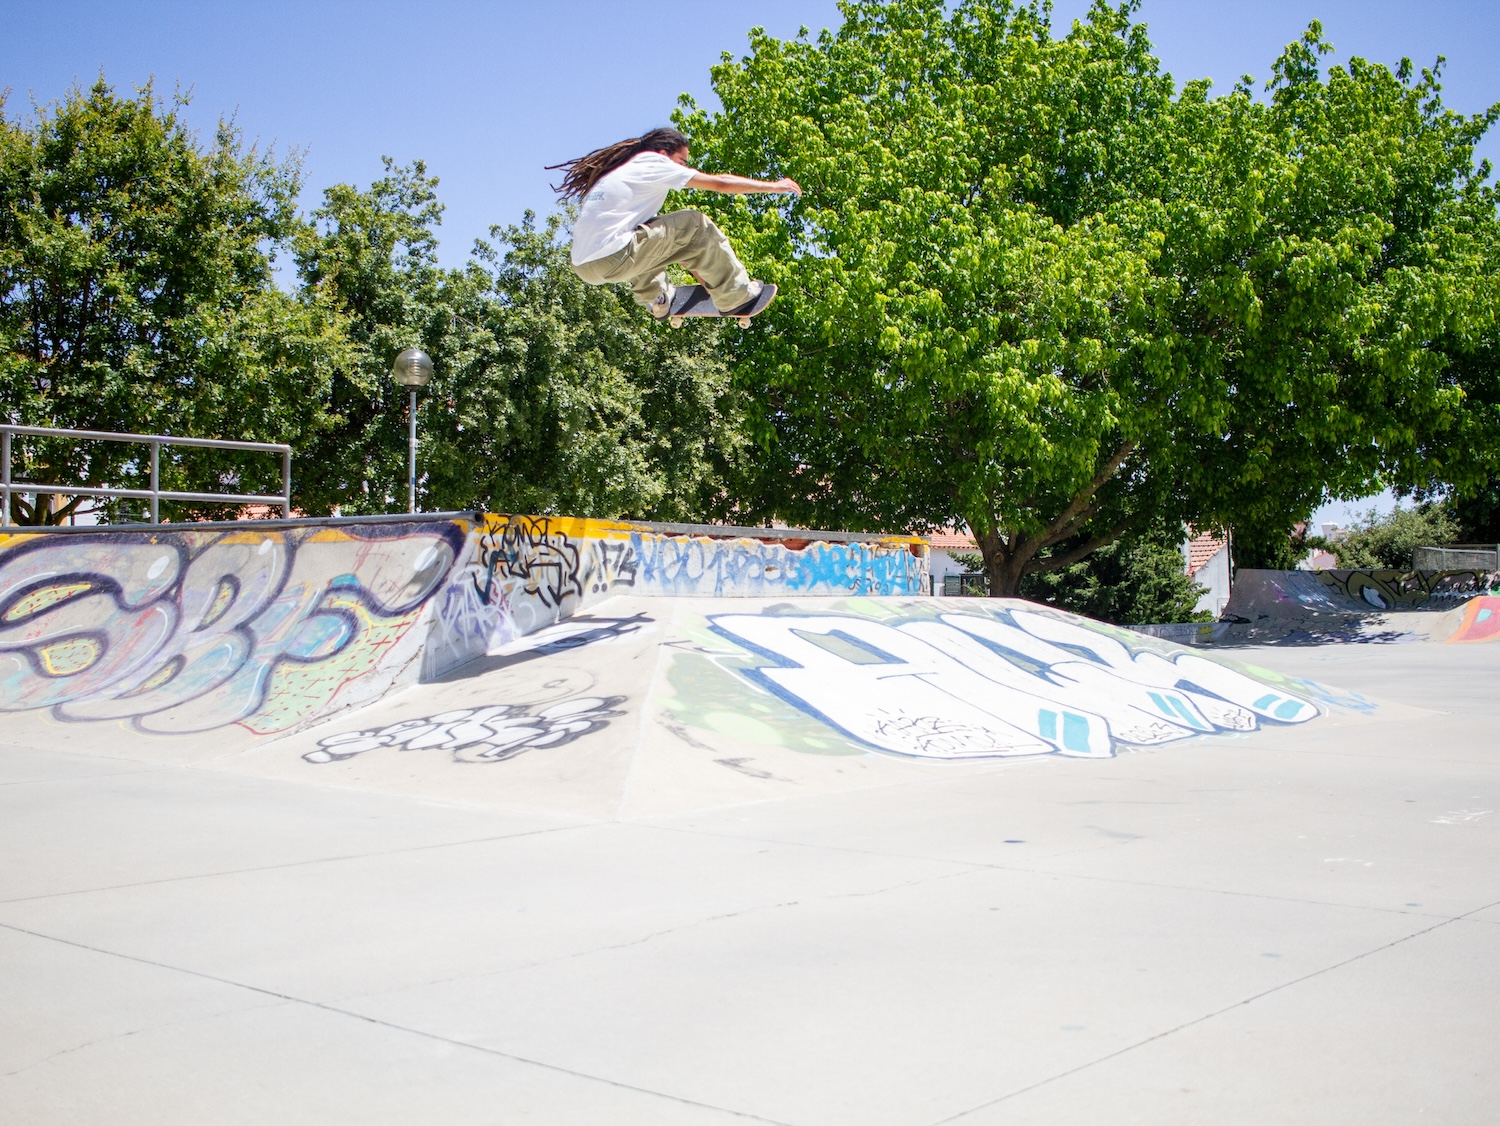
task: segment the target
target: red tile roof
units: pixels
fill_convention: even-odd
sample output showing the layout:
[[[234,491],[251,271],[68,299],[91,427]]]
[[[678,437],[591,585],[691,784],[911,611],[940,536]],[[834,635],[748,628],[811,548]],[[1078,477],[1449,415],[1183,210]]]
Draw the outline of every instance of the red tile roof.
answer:
[[[935,550],[966,552],[978,552],[978,546],[973,536],[966,531],[961,532],[950,528],[927,537],[931,548]]]
[[[1216,555],[1227,546],[1227,542],[1211,533],[1202,533],[1188,541],[1188,560],[1187,573],[1190,577],[1195,574]]]

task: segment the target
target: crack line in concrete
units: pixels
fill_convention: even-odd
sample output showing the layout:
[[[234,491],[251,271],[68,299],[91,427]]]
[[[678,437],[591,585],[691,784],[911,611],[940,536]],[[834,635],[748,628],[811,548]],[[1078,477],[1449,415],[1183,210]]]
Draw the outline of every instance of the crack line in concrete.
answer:
[[[981,869],[971,866],[959,871],[942,873],[862,891],[837,892],[785,901],[748,906],[731,912],[690,920],[625,941],[603,945],[543,959],[472,973],[463,973],[373,992],[367,991],[341,995],[338,999],[372,998],[457,981],[475,981],[638,946],[682,931],[762,912],[831,901],[872,897],[919,885],[969,874]]]
[[[388,857],[433,850],[494,843],[554,833],[593,828],[597,823],[580,825],[558,826],[493,836],[406,846],[392,849],[312,858],[278,864],[165,877],[132,883],[71,890],[0,900],[0,906],[19,904],[77,895],[85,895],[159,885],[280,870],[382,857]]]
[[[0,783],[0,788],[19,786],[53,785],[71,783],[97,781],[104,779],[131,777],[143,774],[161,773],[172,767],[148,767],[140,770],[103,770],[98,773],[74,775],[65,777],[20,779]]]
[[[102,948],[0,921],[0,928],[102,955],[175,972],[252,992],[281,1001],[303,1005],[333,1014],[407,1034],[613,1087],[774,1126],[792,1126],[792,1124],[651,1089],[573,1069],[362,1014],[326,1003],[303,998],[204,972]]]
[[[1265,990],[1206,1014],[1144,1038],[1136,1042],[947,1117],[933,1122],[929,1126],[944,1126],[1056,1081],[1066,1078],[1155,1042],[1216,1018],[1238,1008],[1245,1007],[1274,994],[1345,967],[1364,959],[1467,919],[1471,915],[1500,905],[1500,900],[1438,923]]]
[[[210,1013],[199,1014],[147,1025],[108,1035],[103,1035],[80,1044],[58,1050],[11,1071],[0,1073],[0,1078],[9,1078],[44,1065],[58,1058],[78,1052],[97,1045],[127,1039],[134,1036],[161,1030],[284,1005],[285,1001],[272,999]]]

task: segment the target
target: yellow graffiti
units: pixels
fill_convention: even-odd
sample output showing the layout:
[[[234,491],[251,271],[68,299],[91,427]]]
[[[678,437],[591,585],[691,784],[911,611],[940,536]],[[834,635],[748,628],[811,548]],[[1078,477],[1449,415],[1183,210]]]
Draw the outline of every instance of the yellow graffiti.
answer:
[[[63,677],[75,675],[92,666],[102,654],[101,646],[91,637],[73,637],[39,648],[37,655],[47,673],[52,676]]]
[[[375,619],[355,595],[334,593],[323,605],[328,609],[346,611],[358,621],[351,640],[338,652],[329,657],[315,656],[316,663],[288,663],[278,666],[272,676],[261,709],[241,721],[242,726],[258,734],[269,734],[285,730],[326,708],[345,684],[367,674],[378,665],[418,618],[422,610],[414,610],[398,618],[383,620]]]
[[[168,683],[180,672],[184,664],[180,656],[167,661],[136,688],[121,697],[126,698],[143,695]]]
[[[1484,589],[1488,578],[1483,572],[1472,570],[1424,571],[1402,571],[1391,569],[1367,569],[1361,570],[1329,569],[1312,572],[1323,586],[1375,608],[1413,608],[1421,606],[1437,595],[1464,593]]]
[[[14,621],[31,616],[74,595],[92,589],[92,583],[85,581],[66,584],[60,584],[43,588],[18,599],[5,614],[4,621]]]

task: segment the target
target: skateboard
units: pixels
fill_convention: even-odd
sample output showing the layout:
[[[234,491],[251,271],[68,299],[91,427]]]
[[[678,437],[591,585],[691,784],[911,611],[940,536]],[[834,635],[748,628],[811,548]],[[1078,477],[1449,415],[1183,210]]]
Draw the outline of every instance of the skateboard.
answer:
[[[736,319],[741,327],[749,327],[751,318],[763,311],[776,295],[777,287],[770,283],[764,283],[761,291],[754,301],[731,312],[721,312],[715,308],[706,289],[702,285],[680,286],[674,295],[670,309],[665,319],[675,328],[680,328],[684,319],[692,317],[719,317]]]

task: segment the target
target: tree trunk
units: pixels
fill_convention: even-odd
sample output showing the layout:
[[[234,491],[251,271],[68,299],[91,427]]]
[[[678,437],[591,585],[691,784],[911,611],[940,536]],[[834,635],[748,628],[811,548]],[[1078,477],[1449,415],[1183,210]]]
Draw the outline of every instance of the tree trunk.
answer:
[[[1042,551],[1080,534],[1099,509],[1099,491],[1110,481],[1135,448],[1134,442],[1125,442],[1105,461],[1094,477],[1046,527],[1029,536],[1018,532],[1006,535],[989,517],[983,521],[970,520],[970,528],[986,527],[976,537],[983,560],[991,597],[1019,597],[1021,581],[1029,572],[1054,570],[1077,562],[1101,547],[1118,539],[1132,521],[1128,517],[1101,533],[1065,551],[1036,559]]]
[[[990,597],[1012,598],[1019,597],[1020,586],[1027,564],[1035,553],[1035,549],[1028,552],[1018,550],[1020,537],[1012,537],[1008,539],[997,530],[992,529],[976,538],[980,547],[989,588],[988,593]]]

